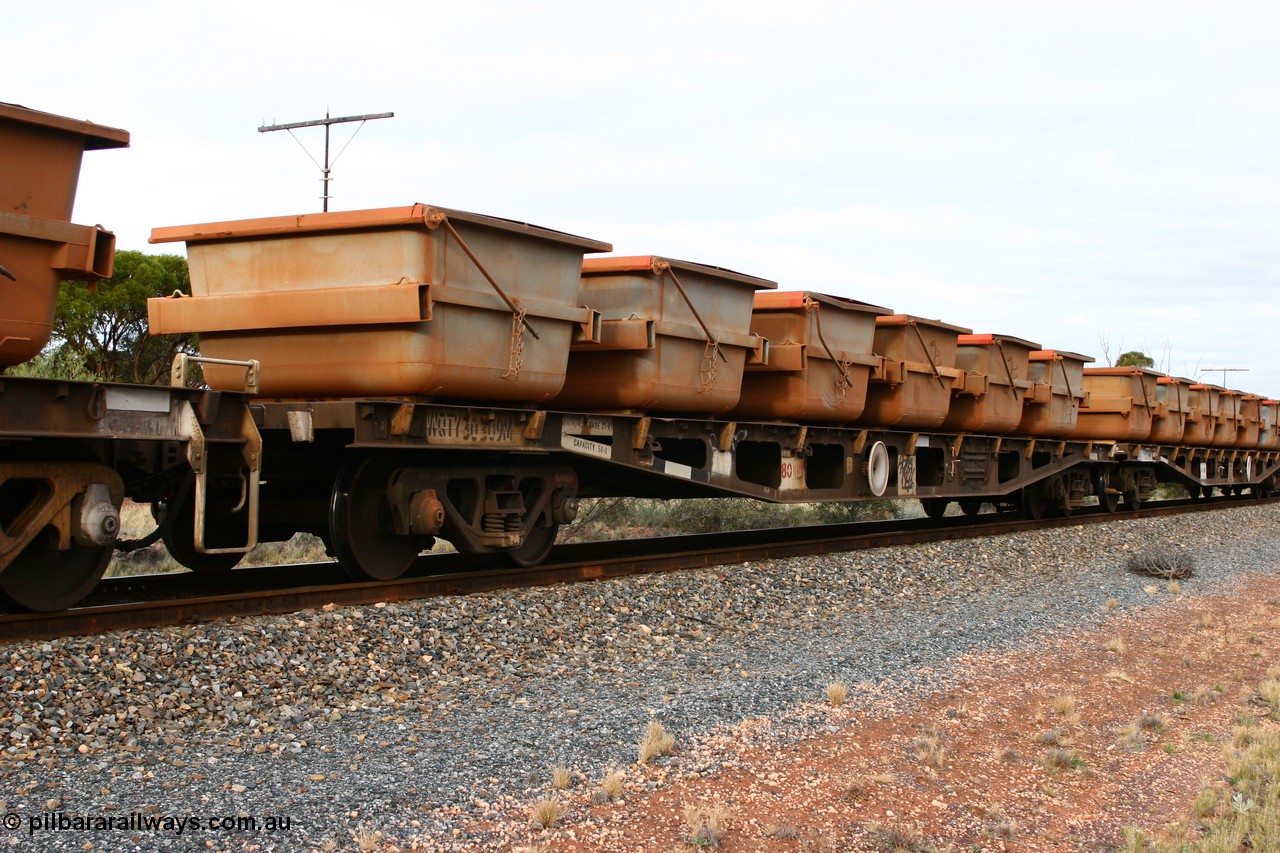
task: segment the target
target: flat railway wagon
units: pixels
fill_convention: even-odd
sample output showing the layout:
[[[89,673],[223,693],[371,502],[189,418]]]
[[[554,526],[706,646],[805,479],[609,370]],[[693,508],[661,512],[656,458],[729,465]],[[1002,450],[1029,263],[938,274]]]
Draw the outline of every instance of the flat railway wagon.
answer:
[[[239,479],[247,496],[256,487],[260,451],[258,434],[246,407],[248,395],[195,389],[40,379],[0,375],[0,596],[21,609],[56,610],[71,606],[89,592],[101,577],[118,541],[120,507],[125,497],[171,509],[163,534],[177,555],[185,548],[208,549],[191,528],[204,500],[206,470]],[[0,367],[7,369],[35,357],[50,339],[60,280],[110,277],[114,259],[114,235],[100,227],[69,222],[84,151],[126,147],[128,132],[0,102]],[[253,543],[252,514],[242,513],[237,551]]]
[[[229,360],[258,360],[264,394],[248,404],[264,441],[260,538],[281,539],[303,530],[321,536],[353,576],[387,579],[400,575],[439,536],[466,552],[493,552],[519,566],[544,559],[560,526],[573,521],[580,496],[747,497],[775,503],[917,497],[931,515],[955,501],[972,514],[985,502],[1039,516],[1098,504],[1110,511],[1148,501],[1160,481],[1181,483],[1194,495],[1273,488],[1280,459],[1275,404],[1259,401],[1248,418],[1225,391],[1191,406],[1192,383],[1136,368],[1088,368],[1090,358],[825,294],[776,290],[776,283],[711,266],[654,256],[595,256],[608,245],[502,219],[421,205],[155,229],[152,242],[185,241],[191,261],[193,295],[151,300],[154,332],[200,332],[204,352]],[[1190,446],[1181,440],[1189,425],[1247,421],[1253,429]],[[211,384],[233,391],[232,375],[208,372]],[[205,519],[207,530],[238,527],[216,514]],[[236,490],[210,507],[231,505]]]
[[[169,388],[4,378],[0,432],[1,592],[21,606],[47,610],[69,606],[96,583],[114,543],[117,510],[124,495],[158,506],[156,532],[178,561],[198,572],[226,572],[256,543],[314,532],[356,578],[390,579],[402,574],[437,537],[520,566],[541,562],[584,496],[748,497],[772,503],[917,498],[932,516],[954,501],[971,514],[985,502],[1035,515],[1141,505],[1162,481],[1182,484],[1193,494],[1272,491],[1280,461],[1276,402],[1132,368],[1088,368],[1089,357],[813,291],[778,291],[776,283],[709,265],[651,255],[614,257],[608,244],[519,222],[423,204],[156,229],[152,243],[186,243],[193,293],[150,300],[151,333],[199,332],[205,388],[187,388],[192,357],[178,356]],[[0,123],[72,134],[76,156],[103,138],[125,144],[122,132],[9,107]],[[57,247],[29,264],[31,277],[67,274]],[[0,225],[38,231],[15,213]],[[0,183],[28,168],[4,162]],[[23,203],[8,189],[6,211]],[[13,245],[0,241],[0,265]]]

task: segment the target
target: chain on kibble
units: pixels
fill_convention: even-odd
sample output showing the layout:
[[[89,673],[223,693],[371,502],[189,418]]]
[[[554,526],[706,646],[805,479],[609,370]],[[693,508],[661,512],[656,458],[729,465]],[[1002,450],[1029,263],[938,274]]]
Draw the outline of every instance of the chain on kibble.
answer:
[[[509,356],[509,363],[507,371],[500,376],[504,379],[517,379],[522,369],[522,363],[524,340],[523,334],[525,325],[526,310],[517,304],[517,309],[512,315],[511,338]]]
[[[723,357],[717,341],[713,338],[708,338],[705,347],[700,372],[701,386],[698,393],[706,393],[712,390],[717,378],[718,367],[717,360]]]
[[[852,363],[847,357],[845,352],[841,352],[841,356],[837,363],[839,371],[839,376],[835,383],[835,401],[837,404],[841,403],[845,400],[847,393],[851,386],[851,382],[848,371]]]

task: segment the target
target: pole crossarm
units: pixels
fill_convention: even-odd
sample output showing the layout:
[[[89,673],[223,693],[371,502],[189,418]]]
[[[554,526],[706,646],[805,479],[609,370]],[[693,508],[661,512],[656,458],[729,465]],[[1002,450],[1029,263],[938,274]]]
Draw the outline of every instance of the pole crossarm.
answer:
[[[315,120],[291,123],[260,126],[257,131],[264,132],[287,130],[308,127],[321,126],[394,117],[394,112],[379,113],[344,117],[319,119]]]
[[[282,130],[289,131],[291,136],[294,129],[323,126],[325,135],[325,145],[324,164],[322,168],[323,200],[323,210],[328,213],[330,200],[329,187],[331,176],[330,149],[330,127],[336,124],[360,122],[362,128],[364,121],[395,117],[393,112],[380,113],[341,117],[332,117],[327,114],[321,119],[290,123],[259,126],[258,131],[262,133]],[[351,137],[360,131],[358,127]]]
[[[1214,367],[1210,368],[1202,368],[1198,375],[1208,374],[1218,372],[1223,373],[1222,385],[1226,387],[1226,373],[1231,372],[1250,372],[1248,368]]]

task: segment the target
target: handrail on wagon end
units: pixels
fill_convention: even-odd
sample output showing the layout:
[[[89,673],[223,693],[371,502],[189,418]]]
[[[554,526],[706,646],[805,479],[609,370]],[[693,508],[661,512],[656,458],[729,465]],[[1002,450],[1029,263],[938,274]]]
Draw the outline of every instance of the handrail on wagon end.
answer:
[[[185,353],[179,353],[175,356],[171,369],[170,383],[172,387],[186,387],[190,363],[222,365],[244,367],[245,375],[243,392],[256,396],[259,392],[260,364],[257,359],[243,360],[232,360],[198,356]]]

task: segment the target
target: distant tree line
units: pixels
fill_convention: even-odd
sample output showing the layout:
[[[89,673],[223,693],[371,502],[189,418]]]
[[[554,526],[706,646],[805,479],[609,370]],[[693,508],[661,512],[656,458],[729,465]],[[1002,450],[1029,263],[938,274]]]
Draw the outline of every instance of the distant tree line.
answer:
[[[113,277],[98,282],[64,281],[59,290],[52,338],[38,358],[8,370],[8,374],[148,384],[166,383],[170,365],[177,352],[196,352],[199,338],[195,334],[150,336],[147,327],[147,299],[180,291],[190,295],[190,278],[186,258],[176,255],[150,255],[128,249],[116,252]]]

